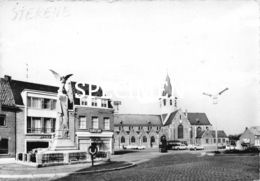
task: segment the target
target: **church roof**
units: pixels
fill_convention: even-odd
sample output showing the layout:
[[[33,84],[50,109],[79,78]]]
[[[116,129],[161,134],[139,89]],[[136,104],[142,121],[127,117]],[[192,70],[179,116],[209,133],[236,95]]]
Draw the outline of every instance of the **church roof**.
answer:
[[[162,122],[161,117],[160,115],[156,115],[138,114],[115,114],[114,117],[114,125],[117,126],[121,125],[128,126],[162,126]],[[122,125],[121,123],[122,120]]]
[[[172,123],[174,118],[175,118],[175,116],[178,112],[178,110],[177,110],[173,112],[172,112],[168,118],[168,119],[165,123],[164,125],[166,126],[171,124]]]
[[[205,113],[188,113],[188,120],[189,120],[191,125],[211,125],[211,124],[208,119]]]

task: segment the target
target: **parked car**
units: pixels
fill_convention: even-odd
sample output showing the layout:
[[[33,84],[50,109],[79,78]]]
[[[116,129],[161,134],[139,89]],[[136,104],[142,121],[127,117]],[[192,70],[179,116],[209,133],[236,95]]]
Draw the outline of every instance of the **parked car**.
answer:
[[[225,149],[226,147],[226,145],[222,144],[218,144],[218,149]]]
[[[188,149],[193,150],[204,150],[204,147],[201,145],[190,145],[190,148]]]
[[[146,147],[142,145],[138,146],[137,145],[137,149],[141,149],[139,150],[144,149],[146,148]]]
[[[173,145],[172,149],[177,150],[187,150],[188,148],[189,147],[184,144],[178,144],[174,146]]]
[[[142,145],[139,146],[135,145],[129,145],[122,147],[125,149],[145,149],[146,147]]]

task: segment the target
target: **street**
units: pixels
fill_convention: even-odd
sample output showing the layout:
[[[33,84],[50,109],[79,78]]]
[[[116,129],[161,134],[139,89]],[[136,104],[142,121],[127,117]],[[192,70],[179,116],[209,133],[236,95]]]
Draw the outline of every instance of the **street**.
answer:
[[[259,155],[250,156],[250,155],[217,156],[209,155],[204,151],[191,151],[187,150],[183,151],[168,151],[168,153],[159,153],[157,149],[148,149],[144,150],[120,150],[116,152],[116,155],[112,155],[112,161],[128,161],[135,162],[137,166],[123,170],[104,172],[89,174],[77,174],[66,177],[43,178],[23,179],[17,179],[20,180],[34,180],[38,181],[49,180],[61,181],[66,180],[75,180],[118,181],[125,180],[134,181],[138,180],[142,181],[159,180],[170,180],[168,181],[177,180],[206,180],[204,181],[227,180],[255,180],[259,179]]]

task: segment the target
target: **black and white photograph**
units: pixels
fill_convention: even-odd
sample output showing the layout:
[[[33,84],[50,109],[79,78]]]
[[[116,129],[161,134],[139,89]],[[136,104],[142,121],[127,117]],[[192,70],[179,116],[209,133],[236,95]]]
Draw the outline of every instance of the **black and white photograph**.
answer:
[[[0,180],[9,181],[141,181],[253,181],[260,180],[260,63],[259,56],[260,14],[259,1],[247,0],[194,0],[66,0],[0,0]]]

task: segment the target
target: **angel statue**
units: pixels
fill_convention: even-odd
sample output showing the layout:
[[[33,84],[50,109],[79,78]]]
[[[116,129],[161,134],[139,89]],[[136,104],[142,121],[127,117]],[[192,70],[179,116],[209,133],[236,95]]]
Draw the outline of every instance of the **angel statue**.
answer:
[[[67,138],[69,137],[68,132],[69,134],[69,125],[68,106],[68,99],[69,97],[65,88],[66,81],[67,81],[69,77],[73,75],[74,74],[71,74],[64,76],[61,77],[59,74],[52,70],[50,70],[54,75],[57,80],[60,84],[58,92],[57,101],[57,116],[56,121],[57,119],[56,126],[56,132],[55,137],[60,138]]]

